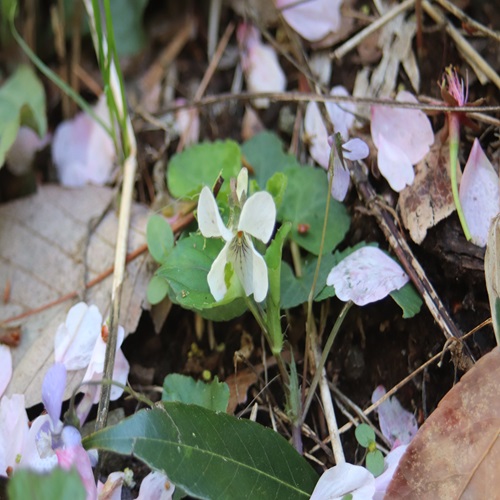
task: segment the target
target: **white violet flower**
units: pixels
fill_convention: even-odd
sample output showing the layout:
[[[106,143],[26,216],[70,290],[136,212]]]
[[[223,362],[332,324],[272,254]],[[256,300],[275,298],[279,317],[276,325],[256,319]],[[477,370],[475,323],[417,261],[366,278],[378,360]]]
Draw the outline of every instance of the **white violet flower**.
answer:
[[[236,187],[236,195],[241,213],[230,222],[229,227],[224,226],[215,198],[208,187],[203,188],[200,195],[198,205],[198,220],[200,231],[204,237],[222,237],[226,243],[212,265],[207,277],[210,290],[216,302],[222,300],[228,290],[225,279],[225,267],[230,262],[247,296],[253,294],[257,303],[265,299],[268,289],[268,280],[267,267],[263,257],[255,249],[251,237],[255,237],[265,243],[269,241],[274,229],[276,217],[276,208],[272,196],[264,191],[258,192],[246,199],[248,184],[248,172],[244,167],[238,176]]]

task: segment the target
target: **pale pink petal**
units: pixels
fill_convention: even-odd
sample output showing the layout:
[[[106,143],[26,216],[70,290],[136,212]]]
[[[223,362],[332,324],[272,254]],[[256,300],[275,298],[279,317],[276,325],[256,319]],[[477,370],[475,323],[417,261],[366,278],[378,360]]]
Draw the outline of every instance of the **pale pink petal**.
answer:
[[[200,232],[206,237],[223,237],[226,241],[230,241],[233,236],[232,232],[224,225],[215,199],[210,189],[204,186],[200,194],[198,204],[197,215]]]
[[[371,500],[375,491],[375,478],[368,470],[363,467],[354,465],[347,463],[341,463],[329,469],[322,474],[311,496],[311,500],[342,500],[345,496],[350,494],[353,500]]]
[[[69,470],[73,467],[76,467],[85,488],[87,495],[87,500],[97,500],[97,489],[89,456],[81,444],[81,438],[80,434],[76,428],[67,425],[63,430],[61,436],[64,446],[55,450],[59,466],[65,470]]]
[[[36,153],[47,145],[50,139],[50,135],[48,134],[41,139],[34,130],[25,126],[21,126],[18,131],[16,138],[6,155],[6,160],[9,165],[9,170],[16,175],[22,175],[28,172],[32,166]]]
[[[55,361],[63,363],[67,370],[75,370],[86,368],[90,361],[93,349],[97,339],[101,333],[102,317],[98,309],[95,305],[89,306],[82,301],[71,308],[68,313],[65,323],[60,325],[56,333],[54,342],[55,348]]]
[[[242,231],[249,234],[265,243],[267,243],[271,237],[274,230],[276,219],[276,207],[273,199],[269,192],[261,191],[252,195],[245,203],[242,210],[238,226],[238,231]]]
[[[197,143],[199,139],[200,129],[200,123],[199,110],[196,108],[181,108],[175,112],[175,124],[178,135],[184,137],[184,145],[188,145]],[[185,104],[185,99],[177,99],[175,102],[176,105]]]
[[[334,127],[334,133],[340,133],[343,139],[347,140],[349,136],[349,130],[352,126],[355,118],[354,114],[356,105],[352,102],[343,102],[338,104],[333,102],[326,102],[325,105],[331,120]],[[332,88],[330,95],[335,96],[342,96],[347,97],[350,95],[346,88],[340,85]]]
[[[7,345],[0,344],[0,398],[5,391],[11,379],[12,375],[12,357],[10,349]]]
[[[401,149],[393,143],[388,141],[385,137],[380,136],[378,143],[378,151],[377,158],[379,171],[386,179],[393,190],[399,192],[407,186],[412,184],[415,176],[412,164],[406,155],[404,150]]]
[[[110,180],[115,158],[115,151],[112,139],[102,127],[88,115],[82,112],[75,116],[72,120],[68,120],[60,124],[55,131],[52,146],[52,156],[62,185],[70,187],[78,187],[88,183],[103,185]],[[107,124],[111,123],[105,97],[101,96],[94,108],[95,113]]]
[[[391,445],[399,444],[408,445],[418,431],[418,426],[414,415],[402,407],[397,398],[393,396],[379,405],[377,409],[379,420],[379,424],[383,435],[387,438]],[[387,390],[382,386],[378,386],[372,394],[372,403],[374,403],[384,396]]]
[[[500,182],[499,177],[482,149],[478,140],[476,137],[463,173],[460,185],[459,195],[463,210],[472,238],[472,242],[479,246],[485,246],[487,242],[489,227],[492,220],[500,211]]]
[[[362,140],[358,138],[354,138],[344,143],[342,147],[342,151],[344,158],[354,161],[360,160],[366,158],[369,154],[369,148],[367,144]]]
[[[311,102],[307,104],[304,120],[304,128],[307,135],[307,139],[309,143],[309,151],[312,158],[321,166],[325,169],[328,169],[329,160],[331,147],[328,143],[328,134],[316,102]]]
[[[24,395],[14,394],[10,398],[6,396],[0,399],[0,476],[7,477],[7,469],[11,467],[15,470],[17,463],[17,459],[22,452],[29,431],[28,418],[25,410]]]
[[[343,167],[336,153],[334,159],[334,168],[332,185],[331,190],[332,197],[336,200],[341,202],[344,200],[348,190],[350,182],[350,175],[348,171]]]
[[[99,500],[122,500],[122,488],[124,481],[125,472],[112,472],[108,477],[105,483],[98,482],[97,491]]]
[[[404,286],[410,279],[398,264],[381,250],[375,247],[363,247],[348,256],[332,269],[327,278],[327,285],[335,287],[336,294],[340,300],[345,301],[351,300],[356,304],[360,306],[383,299],[391,292]]]
[[[228,261],[228,252],[231,243],[227,242],[213,263],[207,277],[208,284],[212,295],[217,302],[223,299],[227,291],[225,280],[225,267]]]
[[[380,148],[380,142],[382,138],[394,146],[405,152],[406,156],[412,165],[416,164],[424,158],[434,141],[434,136],[431,124],[427,116],[422,111],[414,109],[408,109],[385,106],[372,106],[371,111],[371,130],[372,138],[377,148]],[[400,91],[396,97],[396,101],[401,102],[417,103],[417,99],[413,95],[405,91]]]
[[[279,63],[275,49],[271,45],[262,44],[260,34],[256,28],[248,23],[242,23],[238,28],[237,35],[241,50],[241,54],[242,66],[246,77],[247,87],[250,92],[280,92],[286,89],[286,77]],[[258,99],[254,101],[256,107],[264,108],[269,105],[269,99]]]
[[[283,16],[288,24],[298,33],[304,38],[310,41],[318,41],[325,37],[330,33],[338,31],[341,24],[341,20],[340,7],[343,0],[311,0],[303,2],[297,2],[297,0],[275,0],[277,8],[281,11]]]
[[[171,500],[175,490],[175,486],[171,483],[166,475],[160,472],[153,471],[144,478],[141,484],[138,496],[136,500],[149,500],[153,499],[158,500]]]
[[[384,459],[385,465],[385,469],[383,473],[375,479],[375,493],[372,500],[383,500],[387,489],[398,466],[400,460],[404,454],[408,446],[406,445],[401,445],[391,451]]]

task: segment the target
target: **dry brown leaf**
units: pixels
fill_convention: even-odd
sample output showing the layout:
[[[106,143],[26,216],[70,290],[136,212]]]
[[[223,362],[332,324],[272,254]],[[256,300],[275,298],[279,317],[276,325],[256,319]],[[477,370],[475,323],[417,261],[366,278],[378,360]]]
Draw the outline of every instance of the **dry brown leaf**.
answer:
[[[492,317],[493,326],[498,344],[500,345],[500,214],[493,219],[490,227],[484,263],[486,284],[488,293]]]
[[[0,322],[14,316],[44,305],[75,290],[82,291],[81,300],[97,305],[105,319],[110,308],[111,276],[89,290],[83,295],[85,282],[91,280],[113,265],[118,214],[112,209],[105,213],[115,195],[111,189],[92,186],[77,190],[70,190],[57,186],[42,186],[36,195],[0,206],[0,289],[9,279],[11,284],[9,303],[0,305]],[[69,309],[79,299],[73,299],[6,326],[21,326],[21,341],[18,347],[12,350],[14,370],[6,395],[25,394],[27,408],[40,402],[43,376],[54,359],[54,338],[58,325],[63,322]],[[128,333],[134,331],[138,322],[150,273],[145,254],[129,264],[123,290],[120,322]],[[145,207],[134,205],[128,249],[133,251],[145,242],[145,229],[148,211]],[[68,373],[67,398],[81,381],[84,371]],[[91,235],[88,249],[86,244],[92,221],[97,220],[105,215]]]
[[[230,395],[227,410],[226,410],[228,414],[233,414],[237,406],[246,402],[247,400],[247,393],[250,387],[258,381],[258,377],[263,368],[261,364],[260,366],[253,369],[245,368],[247,369],[239,370],[234,374],[230,375],[226,380],[230,390]]]
[[[400,193],[399,206],[403,223],[408,230],[413,241],[419,244],[424,240],[428,230],[455,211],[455,205],[453,200],[449,170],[449,149],[448,144],[442,144],[437,133],[435,142],[428,154],[420,163],[415,166],[415,179],[412,185],[407,187]]]
[[[500,348],[496,347],[463,376],[460,382],[448,392],[432,415],[428,418],[411,443],[402,458],[387,491],[385,499],[488,499],[499,498],[500,486],[498,472],[500,468],[500,389],[498,382],[500,375]]]

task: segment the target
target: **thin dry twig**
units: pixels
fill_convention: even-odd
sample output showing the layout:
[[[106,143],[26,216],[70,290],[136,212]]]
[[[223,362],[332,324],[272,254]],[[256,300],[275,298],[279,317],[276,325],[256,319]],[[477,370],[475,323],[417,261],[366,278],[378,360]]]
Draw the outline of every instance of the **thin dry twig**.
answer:
[[[473,68],[481,83],[486,83],[484,76],[491,81],[496,87],[500,89],[500,76],[460,33],[442,13],[440,10],[431,5],[428,0],[423,0],[422,4],[425,11],[436,23],[445,25],[446,31],[456,44],[458,49]]]
[[[381,17],[356,34],[335,50],[329,55],[333,59],[340,60],[349,52],[355,48],[365,39],[400,14],[414,6],[415,0],[405,0],[405,1],[391,9]]]

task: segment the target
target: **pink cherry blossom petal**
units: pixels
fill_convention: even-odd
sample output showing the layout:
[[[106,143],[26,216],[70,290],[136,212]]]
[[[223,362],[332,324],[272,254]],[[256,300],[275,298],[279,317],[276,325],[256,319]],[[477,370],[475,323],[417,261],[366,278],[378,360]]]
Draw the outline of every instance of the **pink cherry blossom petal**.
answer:
[[[273,47],[262,43],[260,34],[256,27],[248,23],[243,23],[238,26],[237,35],[241,50],[241,61],[247,84],[247,87],[250,92],[278,92],[283,91],[286,87],[286,77],[279,63],[277,54]],[[269,103],[269,99],[258,99],[253,101],[256,107],[263,108],[268,107]]]
[[[5,396],[0,399],[0,476],[7,477],[7,469],[10,467],[15,468],[17,464],[17,459],[20,455],[23,449],[29,431],[28,418],[25,410],[24,395],[15,394],[10,397]]]
[[[459,195],[465,217],[471,233],[473,243],[479,246],[485,246],[487,242],[489,227],[493,218],[500,212],[500,182],[499,177],[482,149],[477,137],[474,142],[467,162],[463,173],[459,191]]]
[[[33,161],[37,152],[45,147],[50,140],[50,136],[48,133],[41,139],[34,130],[25,126],[21,126],[18,131],[16,138],[6,155],[6,160],[9,165],[9,170],[16,175],[22,175],[28,172],[32,166]]]
[[[55,131],[52,146],[52,155],[62,185],[70,187],[80,187],[87,183],[102,185],[111,180],[111,174],[114,166],[115,152],[113,141],[107,132],[87,114],[82,112],[75,116],[72,120],[68,120],[60,124]],[[94,111],[106,124],[110,124],[109,113],[104,94],[94,107]]]
[[[399,444],[408,445],[418,431],[418,426],[414,415],[402,407],[397,398],[393,396],[384,402],[377,408],[379,419],[380,428],[384,436],[388,439],[392,446]],[[382,386],[378,386],[372,394],[372,403],[374,403],[386,394],[386,389]]]
[[[363,247],[348,256],[332,269],[327,278],[327,285],[335,287],[335,291],[338,298],[344,301],[352,300],[356,304],[360,306],[383,299],[391,292],[400,288],[408,282],[409,278],[397,262],[392,259],[381,250],[375,247]]]
[[[124,481],[125,473],[123,472],[112,472],[108,477],[104,484],[99,481],[98,484],[97,491],[99,500],[122,500],[122,489]]]
[[[297,0],[275,0],[276,6],[281,12],[287,23],[298,33],[304,38],[310,41],[319,41],[329,34],[339,30],[341,23],[340,7],[343,0],[311,0],[303,2],[297,2]]]
[[[7,345],[0,344],[0,398],[5,391],[11,379],[12,375],[12,357],[10,349]]]
[[[422,160],[428,152],[434,141],[434,136],[430,122],[427,116],[420,110],[400,108],[385,106],[371,106],[371,136],[378,149],[378,159],[379,169],[394,190],[399,191],[413,182],[414,174],[412,166]],[[407,102],[416,103],[417,101],[413,95],[405,91],[400,91],[395,99],[400,102]]]
[[[50,471],[57,466],[57,457],[52,448],[51,419],[50,415],[46,414],[38,417],[32,422],[25,440],[21,456],[20,467],[32,469],[40,473],[45,473]]]
[[[353,500],[366,500],[371,499],[375,491],[375,478],[368,470],[363,467],[354,465],[347,463],[341,463],[329,469],[322,474],[311,496],[311,500],[342,500],[345,496],[350,494]]]
[[[378,142],[378,150],[377,159],[379,171],[386,179],[393,190],[399,192],[407,186],[412,184],[415,176],[412,164],[406,155],[404,151],[394,144],[390,142],[384,137],[380,135]]]
[[[55,361],[63,363],[67,370],[75,370],[86,368],[89,364],[96,341],[101,332],[102,317],[98,309],[95,305],[89,306],[82,301],[71,308],[67,315],[65,323],[60,325],[56,333],[54,342],[55,348]]]
[[[148,500],[152,499],[161,500],[171,500],[175,490],[175,486],[171,483],[166,475],[157,471],[153,471],[144,478],[141,484],[138,496],[136,500]]]

